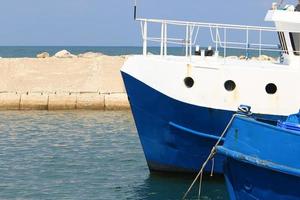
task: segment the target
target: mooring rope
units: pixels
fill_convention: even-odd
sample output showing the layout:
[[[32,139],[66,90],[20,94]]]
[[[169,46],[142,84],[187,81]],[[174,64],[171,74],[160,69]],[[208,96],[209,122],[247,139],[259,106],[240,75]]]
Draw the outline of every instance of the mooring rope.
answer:
[[[190,192],[191,190],[194,186],[196,182],[199,178],[200,177],[199,187],[198,194],[198,199],[200,199],[201,195],[201,191],[202,183],[203,173],[205,168],[209,161],[213,158],[216,153],[216,148],[220,143],[225,135],[235,116],[240,115],[242,114],[234,114],[231,118],[229,122],[216,143],[213,147],[208,157],[204,163],[203,164],[199,172],[186,192],[183,197],[182,200],[185,200],[187,196]]]

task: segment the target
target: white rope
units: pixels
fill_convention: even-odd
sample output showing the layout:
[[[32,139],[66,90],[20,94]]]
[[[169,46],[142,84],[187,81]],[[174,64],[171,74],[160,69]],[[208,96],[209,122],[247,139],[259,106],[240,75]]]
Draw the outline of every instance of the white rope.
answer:
[[[187,196],[190,192],[194,185],[200,176],[200,181],[198,194],[198,198],[200,198],[201,194],[202,178],[204,170],[209,161],[213,158],[216,153],[216,148],[220,143],[225,135],[232,122],[235,117],[236,116],[241,114],[234,114],[232,117],[224,130],[216,143],[213,147],[208,157],[204,163],[203,164],[199,172],[186,192],[183,197],[182,200],[186,199]]]
[[[212,177],[213,176],[214,168],[215,158],[213,156],[212,161],[212,166],[210,176]]]

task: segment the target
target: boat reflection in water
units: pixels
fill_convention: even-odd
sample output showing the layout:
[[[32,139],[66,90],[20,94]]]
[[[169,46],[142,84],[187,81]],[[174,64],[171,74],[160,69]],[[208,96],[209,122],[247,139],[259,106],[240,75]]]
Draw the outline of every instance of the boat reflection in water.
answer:
[[[136,199],[153,200],[171,199],[169,200],[177,199],[181,199],[182,195],[186,190],[186,186],[191,182],[194,176],[190,174],[189,175],[185,174],[164,173],[163,176],[159,173],[151,173],[147,179],[145,179],[144,183],[139,185],[134,191]],[[214,178],[206,177],[204,178],[204,182],[202,190],[202,196],[204,199],[208,199],[215,200],[213,199],[225,200],[229,199],[229,197],[226,188],[225,182],[223,177],[219,176]],[[197,195],[198,189],[194,187],[194,189],[189,197],[191,199],[197,199]]]

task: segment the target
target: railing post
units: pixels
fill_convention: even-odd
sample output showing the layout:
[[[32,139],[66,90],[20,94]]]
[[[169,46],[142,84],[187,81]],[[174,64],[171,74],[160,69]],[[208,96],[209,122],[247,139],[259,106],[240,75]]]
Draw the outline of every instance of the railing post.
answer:
[[[192,39],[194,28],[194,24],[192,29],[191,25],[190,27],[189,42],[189,56],[193,55],[192,54]]]
[[[249,30],[247,27],[246,32],[246,53],[245,57],[248,58],[249,58],[249,52],[248,48],[250,48],[249,41]]]
[[[259,56],[261,56],[262,52],[262,31],[260,28],[259,35]]]
[[[164,32],[165,34],[164,29],[164,24],[162,21],[161,26],[161,44],[160,51],[160,55],[163,56],[164,50]]]
[[[167,56],[167,42],[168,38],[166,37],[168,37],[167,30],[167,23],[165,23],[164,33],[165,31],[164,36],[164,55]]]
[[[185,44],[186,52],[186,56],[188,56],[188,46],[189,32],[189,26],[187,23],[186,28],[186,33]]]
[[[216,45],[215,49],[216,47],[215,51],[215,55],[218,56],[219,55],[218,46],[218,35],[219,29],[216,25],[216,40],[215,38],[216,44]]]
[[[144,33],[143,36],[143,55],[146,56],[147,54],[147,43],[148,38],[147,34],[148,36],[147,31],[148,33],[147,28],[147,21],[144,22],[143,33]]]
[[[226,57],[227,53],[227,30],[225,26],[224,28],[224,59]]]

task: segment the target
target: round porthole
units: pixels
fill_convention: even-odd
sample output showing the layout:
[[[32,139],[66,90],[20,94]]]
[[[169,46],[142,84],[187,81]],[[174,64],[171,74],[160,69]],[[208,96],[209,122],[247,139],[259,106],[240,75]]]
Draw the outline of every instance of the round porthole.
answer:
[[[265,89],[268,94],[275,94],[277,91],[277,87],[274,83],[270,83],[266,85]]]
[[[194,83],[194,82],[193,78],[189,77],[187,77],[184,79],[184,83],[187,88],[189,88],[193,87]]]
[[[228,91],[233,91],[236,87],[236,86],[235,82],[231,80],[227,80],[224,84],[225,89]]]

